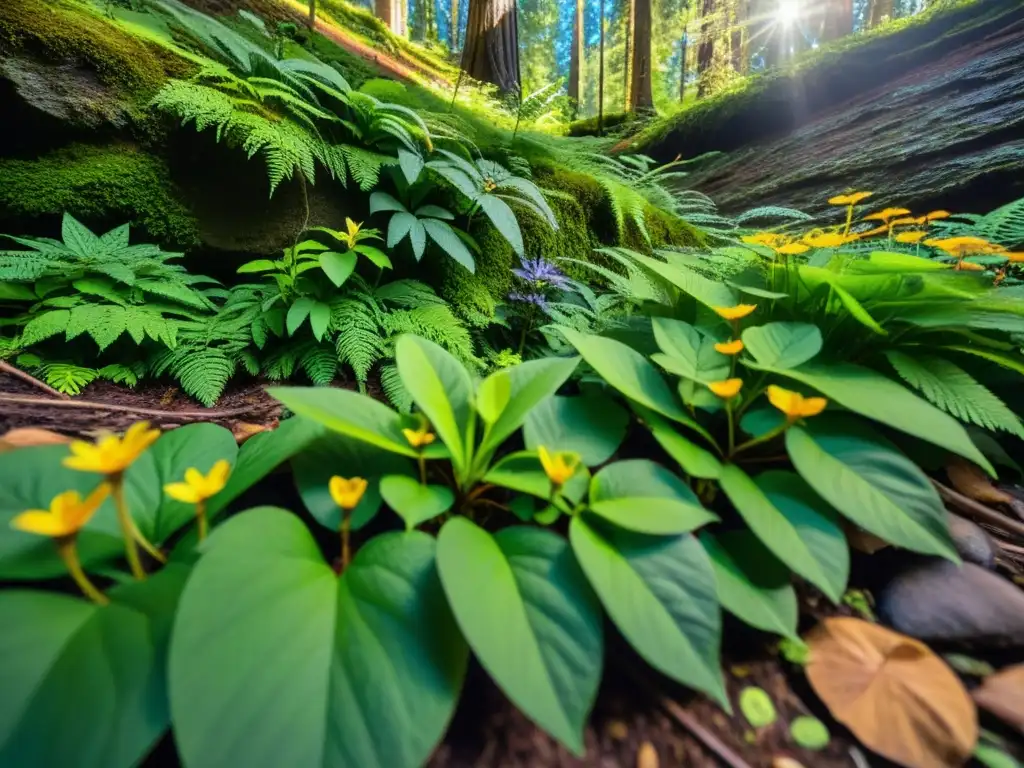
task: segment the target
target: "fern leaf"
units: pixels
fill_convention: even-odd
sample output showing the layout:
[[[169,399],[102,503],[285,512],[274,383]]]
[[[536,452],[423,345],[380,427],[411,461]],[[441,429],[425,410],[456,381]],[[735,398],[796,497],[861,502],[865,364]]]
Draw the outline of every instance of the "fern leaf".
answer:
[[[384,155],[351,145],[341,145],[340,150],[345,158],[349,172],[362,191],[367,192],[377,185],[381,169],[385,166],[396,165],[398,161],[397,157]]]
[[[391,363],[382,366],[380,372],[381,388],[388,399],[400,413],[411,413],[413,403],[412,398],[403,382],[395,364]]]
[[[137,385],[140,375],[135,368],[120,364],[108,364],[99,370],[98,374],[101,378],[133,388]]]
[[[931,402],[962,421],[993,430],[1003,430],[1024,438],[1024,428],[1019,419],[997,396],[962,369],[945,359],[931,356],[911,356],[902,352],[888,351],[886,356],[897,372],[906,382],[919,391]]]
[[[80,395],[83,388],[100,376],[97,370],[67,363],[47,363],[40,367],[37,372],[47,384],[63,394],[72,395]]]
[[[68,325],[71,315],[70,310],[56,310],[46,312],[35,317],[28,322],[21,333],[21,342],[23,346],[30,346],[65,331]]]
[[[384,346],[377,318],[372,308],[366,302],[353,298],[345,298],[332,305],[332,316],[331,325],[338,330],[335,343],[338,361],[353,368],[358,383],[365,384],[372,366],[383,356]]]
[[[336,376],[338,364],[338,356],[334,349],[328,344],[315,343],[310,345],[300,358],[300,365],[312,383],[317,386],[330,386]]]
[[[217,347],[179,347],[172,353],[166,366],[172,376],[178,379],[183,390],[207,407],[213,406],[222,393],[235,370],[236,362]]]
[[[298,359],[298,351],[293,347],[285,347],[274,351],[265,359],[263,371],[268,378],[274,381],[286,380],[293,375]]]
[[[975,225],[980,233],[994,242],[1007,247],[1015,247],[1024,244],[1024,197],[1000,207],[982,217]]]

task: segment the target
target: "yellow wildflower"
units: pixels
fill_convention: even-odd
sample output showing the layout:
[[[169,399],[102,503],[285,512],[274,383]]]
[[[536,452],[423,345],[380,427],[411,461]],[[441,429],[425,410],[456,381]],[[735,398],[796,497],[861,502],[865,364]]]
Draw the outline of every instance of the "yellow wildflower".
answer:
[[[560,488],[575,474],[580,463],[580,458],[578,454],[566,451],[550,454],[544,446],[539,446],[538,451],[538,457],[545,473],[555,488]]]
[[[924,238],[927,237],[927,232],[923,231],[907,231],[898,234],[895,236],[895,240],[900,243],[917,243]]]
[[[771,404],[785,414],[789,422],[793,422],[799,419],[817,415],[823,411],[827,404],[827,399],[822,397],[810,397],[806,398],[800,394],[775,385],[770,385],[767,389],[767,395]]]
[[[416,449],[422,449],[434,442],[437,436],[430,432],[426,423],[417,430],[408,429],[408,428],[402,430],[403,434],[411,446]]]
[[[724,355],[728,355],[730,356],[739,354],[744,348],[744,342],[738,338],[729,342],[717,343],[713,346],[715,350]]]
[[[877,220],[887,222],[894,217],[905,216],[911,213],[908,209],[902,208],[887,208],[883,210],[863,217],[864,222],[865,221]]]
[[[750,304],[741,304],[733,307],[720,307],[716,306],[712,308],[718,315],[727,320],[733,321],[741,319],[756,311],[756,305]]]
[[[1024,262],[1024,252],[1002,252],[1000,255],[1006,256],[1009,261],[1013,263],[1019,263]]]
[[[808,234],[803,238],[803,242],[812,247],[819,248],[827,248],[838,247],[846,243],[851,238],[838,233],[819,233],[817,234]]]
[[[907,225],[923,225],[927,222],[926,217],[923,216],[919,217],[903,217],[895,219],[888,223],[891,228],[892,227]]]
[[[985,268],[981,265],[973,262],[961,261],[954,266],[954,270],[959,271],[984,271]]]
[[[743,242],[750,244],[762,245],[772,247],[779,243],[785,242],[788,238],[780,233],[766,232],[758,232],[751,235],[746,235],[741,238]]]
[[[738,395],[744,382],[738,378],[732,378],[722,381],[707,383],[708,388],[717,396],[722,399],[729,400]]]
[[[773,249],[778,253],[784,255],[796,255],[804,253],[809,250],[810,246],[800,243],[789,243]]]
[[[342,238],[351,249],[355,245],[357,236],[361,229],[361,223],[357,223],[347,216],[345,220],[347,232],[347,237]]]
[[[857,192],[849,194],[837,196],[829,199],[827,203],[834,205],[852,206],[871,196],[873,192]]]
[[[74,441],[69,445],[72,455],[63,460],[64,466],[76,470],[99,473],[109,476],[119,474],[129,467],[160,435],[159,430],[150,428],[147,420],[133,424],[126,432],[122,438],[112,435],[102,436],[96,444],[83,441]]]
[[[34,534],[56,538],[62,538],[75,535],[86,525],[111,492],[108,483],[101,483],[84,501],[78,491],[66,491],[53,498],[50,504],[49,510],[34,509],[23,512],[10,521],[13,528]]]
[[[924,240],[924,244],[940,249],[951,255],[961,257],[971,254],[987,254],[1003,252],[1003,248],[980,238],[967,236],[949,238]]]
[[[927,222],[943,219],[949,218],[951,216],[950,212],[943,210],[938,210],[925,214],[924,218]]]
[[[228,461],[223,459],[216,462],[205,477],[197,468],[190,468],[185,471],[184,482],[169,483],[164,486],[165,492],[174,499],[185,503],[198,504],[203,502],[219,493],[226,485],[231,466]]]
[[[329,481],[329,492],[334,502],[344,510],[352,510],[359,504],[368,486],[368,481],[360,477],[355,477],[348,479],[337,476],[332,476]]]

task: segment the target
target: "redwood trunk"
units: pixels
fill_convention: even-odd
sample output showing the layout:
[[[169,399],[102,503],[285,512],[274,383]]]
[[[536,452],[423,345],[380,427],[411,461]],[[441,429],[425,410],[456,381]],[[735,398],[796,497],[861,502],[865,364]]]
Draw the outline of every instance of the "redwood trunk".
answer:
[[[570,64],[568,90],[569,97],[575,101],[577,111],[582,92],[582,67],[584,48],[584,0],[576,0],[575,7],[575,16],[573,30],[572,45],[570,55]]]
[[[309,8],[308,17],[308,25],[311,30],[315,27],[316,17],[316,0],[309,0],[308,10]]]
[[[450,9],[451,18],[449,34],[449,44],[452,51],[458,50],[459,46],[459,38],[460,26],[459,22],[460,12],[460,5],[459,0],[451,0]]]
[[[625,35],[624,82],[624,108],[627,112],[632,108],[632,104],[630,95],[631,89],[632,56],[633,44],[635,9],[636,0],[626,0],[627,6],[627,13]]]
[[[705,95],[706,83],[705,73],[710,69],[714,55],[714,21],[713,17],[716,10],[716,0],[703,0],[702,6],[701,35],[697,57],[697,66],[699,79],[698,86],[698,98]]]
[[[598,135],[603,135],[604,79],[605,47],[605,0],[599,0],[600,4],[599,27],[599,65],[598,102]]]
[[[688,49],[687,46],[687,36],[685,30],[681,39],[680,64],[680,75],[679,98],[680,102],[684,101],[686,86],[687,62]]]
[[[650,111],[654,108],[652,88],[651,65],[651,0],[633,0],[634,18],[634,27],[631,68],[632,72],[630,92],[630,110],[635,111]]]
[[[517,17],[515,0],[470,0],[469,15],[462,58],[462,68],[470,76],[477,80],[494,84],[504,93],[518,93],[520,89]]]

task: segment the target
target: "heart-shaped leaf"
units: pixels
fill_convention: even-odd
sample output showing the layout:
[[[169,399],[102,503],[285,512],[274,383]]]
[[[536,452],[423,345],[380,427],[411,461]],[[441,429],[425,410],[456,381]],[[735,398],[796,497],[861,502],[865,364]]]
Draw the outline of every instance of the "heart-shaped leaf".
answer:
[[[351,251],[344,253],[340,253],[332,251],[328,251],[320,254],[319,261],[322,270],[336,287],[342,286],[347,280],[355,269],[357,262],[357,255]]]
[[[407,530],[412,530],[422,523],[434,518],[450,509],[454,502],[454,494],[448,487],[437,485],[423,485],[413,478],[402,475],[387,475],[380,480],[380,493],[386,503],[405,521]]]

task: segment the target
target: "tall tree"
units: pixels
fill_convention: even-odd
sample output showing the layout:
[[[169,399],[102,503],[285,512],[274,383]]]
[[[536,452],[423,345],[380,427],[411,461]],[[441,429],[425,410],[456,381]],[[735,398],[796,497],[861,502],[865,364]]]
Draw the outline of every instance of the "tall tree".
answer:
[[[624,108],[627,112],[632,109],[632,104],[630,96],[631,84],[632,60],[632,55],[635,19],[635,10],[636,0],[625,0],[626,8],[625,47],[624,70],[624,81],[625,101]]]
[[[698,99],[707,94],[708,82],[707,73],[711,68],[715,52],[715,31],[714,16],[716,12],[716,0],[702,0],[700,38],[697,55],[698,87]]]
[[[576,103],[574,109],[578,111],[579,105],[582,99],[582,68],[585,36],[584,19],[584,0],[575,0],[575,12],[570,53],[568,96]]]
[[[651,34],[652,30],[651,7],[651,0],[632,0],[633,17],[633,38],[631,64],[630,68],[631,72],[629,95],[629,106],[631,111],[651,111],[654,107],[652,85],[651,60]]]
[[[732,67],[737,73],[745,74],[749,66],[748,34],[746,28],[750,14],[750,0],[735,0],[731,38],[731,45]]]
[[[681,102],[685,99],[688,48],[686,31],[684,29],[680,42],[680,72],[679,95],[679,101]]]
[[[449,45],[451,51],[457,51],[459,47],[460,17],[460,5],[459,0],[451,0],[450,5]]]
[[[309,0],[308,7],[308,18],[307,22],[310,29],[312,29],[315,27],[316,19],[316,0]]]
[[[386,24],[391,31],[397,34],[404,34],[404,30],[401,27],[401,5],[404,4],[404,0],[374,0],[374,10],[376,17]]]
[[[517,11],[515,0],[470,0],[468,20],[461,62],[462,69],[470,76],[480,81],[494,84],[504,93],[520,93],[520,84]]]
[[[603,135],[604,81],[605,53],[605,0],[599,0],[600,5],[599,26],[599,67],[598,90],[598,135]]]
[[[893,0],[870,0],[868,8],[868,14],[869,24],[872,29],[877,26],[886,18],[893,19],[894,5]]]

